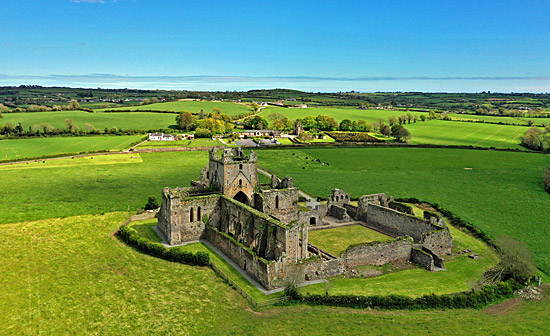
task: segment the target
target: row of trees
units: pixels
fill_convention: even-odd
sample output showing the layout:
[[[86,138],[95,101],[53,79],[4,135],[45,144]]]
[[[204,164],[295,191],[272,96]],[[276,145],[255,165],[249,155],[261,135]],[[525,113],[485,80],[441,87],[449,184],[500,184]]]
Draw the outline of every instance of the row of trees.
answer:
[[[22,123],[18,123],[15,125],[11,123],[6,123],[4,126],[0,125],[0,138],[17,137],[37,137],[63,135],[87,135],[110,134],[114,134],[118,135],[123,134],[130,134],[141,133],[140,131],[130,130],[122,130],[116,127],[100,129],[90,123],[86,123],[84,127],[81,130],[72,119],[65,119],[65,128],[59,128],[55,127],[49,123],[44,123],[36,124],[27,128],[23,127]]]
[[[77,110],[82,109],[80,105],[77,100],[72,99],[69,104],[65,105],[54,105],[51,107],[42,105],[38,105],[32,104],[25,108],[21,107],[18,107],[12,110],[0,103],[0,116],[2,112],[39,112],[56,111],[73,110]]]

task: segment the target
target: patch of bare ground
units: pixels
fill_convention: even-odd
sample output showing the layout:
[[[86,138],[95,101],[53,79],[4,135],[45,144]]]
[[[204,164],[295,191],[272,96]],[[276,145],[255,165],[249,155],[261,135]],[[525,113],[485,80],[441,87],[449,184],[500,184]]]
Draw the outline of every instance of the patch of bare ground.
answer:
[[[423,210],[432,211],[437,211],[434,208],[429,205],[425,203],[420,203],[422,204],[415,204],[417,207]]]
[[[520,297],[516,297],[511,299],[510,299],[498,304],[493,305],[488,307],[484,309],[484,313],[485,312],[490,315],[503,315],[508,313],[514,309],[516,307],[522,302],[524,301],[524,299]]]

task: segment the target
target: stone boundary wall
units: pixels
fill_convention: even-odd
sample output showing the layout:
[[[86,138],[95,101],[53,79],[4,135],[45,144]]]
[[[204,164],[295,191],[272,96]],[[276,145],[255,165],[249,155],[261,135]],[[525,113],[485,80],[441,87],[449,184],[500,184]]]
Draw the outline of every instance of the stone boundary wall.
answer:
[[[400,236],[411,236],[417,243],[422,242],[425,233],[442,229],[441,227],[434,225],[425,220],[409,215],[401,213],[395,210],[378,205],[369,203],[367,207],[366,220],[367,223],[380,227],[380,229],[389,233],[397,237]]]
[[[434,267],[434,260],[432,255],[424,251],[420,248],[413,248],[411,251],[411,260],[416,263],[420,265],[424,268],[430,271],[433,271]]]
[[[452,238],[449,231],[446,229],[441,229],[437,231],[432,231],[425,233],[422,242],[423,247],[427,248],[433,253],[440,256],[447,255],[451,255],[452,243]]]
[[[393,201],[392,201],[388,203],[389,208],[390,208],[400,212],[412,215],[414,215],[414,212],[412,207],[408,205],[399,202]]]
[[[346,268],[352,268],[363,265],[367,265],[380,266],[395,261],[403,261],[411,259],[411,251],[413,242],[411,237],[403,237],[387,242],[372,242],[364,244],[359,244],[349,248],[343,252],[342,252],[340,257]]]
[[[350,204],[344,204],[344,208],[346,209],[349,216],[353,218],[355,218],[357,214],[358,207]]]
[[[340,257],[334,259],[326,260],[320,257],[299,262],[296,267],[301,267],[300,271],[303,273],[303,280],[309,281],[323,279],[342,274],[358,266],[369,265],[380,266],[390,262],[410,260],[413,241],[411,237],[401,237],[401,238],[385,242],[374,242],[357,245],[349,248],[342,253]]]

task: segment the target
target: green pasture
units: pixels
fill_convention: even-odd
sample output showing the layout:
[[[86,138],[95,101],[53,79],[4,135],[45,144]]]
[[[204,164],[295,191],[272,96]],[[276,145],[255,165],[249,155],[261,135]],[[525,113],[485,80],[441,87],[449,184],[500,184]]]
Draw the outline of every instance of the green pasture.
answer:
[[[428,113],[420,112],[415,112],[387,110],[380,110],[374,109],[362,110],[356,107],[322,107],[300,108],[269,107],[261,111],[260,115],[269,121],[268,116],[275,112],[282,114],[291,119],[303,118],[307,116],[327,115],[334,118],[338,122],[339,122],[345,119],[356,120],[362,119],[369,123],[377,122],[380,117],[387,123],[389,117],[393,116],[398,117],[401,115],[409,113],[418,117],[423,114],[428,116]]]
[[[521,302],[504,313],[490,308],[483,310],[376,311],[304,305],[289,307],[274,307],[259,312],[251,310],[245,300],[218,277],[208,268],[173,263],[143,254],[117,240],[112,234],[127,217],[128,213],[112,213],[104,215],[90,215],[0,225],[0,274],[0,335],[33,334],[169,335],[178,334],[201,335],[300,335],[309,334],[368,335],[408,334],[413,332],[417,335],[440,333],[456,335],[544,335],[550,330],[550,323],[547,317],[550,306],[550,296],[539,302]]]
[[[57,111],[55,112],[14,113],[4,114],[4,118],[0,119],[0,124],[12,123],[14,125],[21,122],[24,129],[43,123],[48,123],[57,128],[65,129],[65,119],[72,119],[80,129],[85,129],[86,123],[90,123],[96,128],[101,130],[114,127],[126,130],[140,130],[161,129],[176,128],[176,114],[168,113],[136,112],[104,113],[91,113],[83,111]]]
[[[391,148],[349,148],[345,149],[259,150],[259,166],[279,176],[293,176],[295,185],[314,196],[328,197],[332,188],[341,188],[356,197],[366,194],[383,192],[396,197],[414,197],[441,205],[494,237],[509,235],[517,238],[526,243],[534,254],[540,268],[546,273],[550,273],[550,238],[547,234],[550,229],[550,196],[545,192],[542,178],[543,170],[550,162],[550,157],[542,154],[451,149]],[[330,165],[322,165],[314,159],[318,159]]]
[[[482,120],[486,122],[498,123],[501,122],[505,124],[527,125],[527,121],[522,118],[517,117],[499,116],[476,115],[474,114],[462,114],[452,113],[447,115],[453,119],[466,120]],[[546,119],[540,118],[536,118],[542,121]]]
[[[521,136],[527,131],[528,127],[519,126],[478,123],[458,122],[438,120],[430,120],[432,121],[412,123],[404,126],[410,131],[412,138],[410,142],[414,144],[458,145],[467,146],[471,145],[473,146],[503,148],[523,148],[519,146]]]
[[[354,226],[349,226],[323,230],[310,231],[308,234],[308,239],[310,243],[335,256],[339,256],[341,252],[345,250],[349,246],[353,244],[370,242],[375,241],[385,241],[391,239],[391,237],[365,227],[358,225],[352,225]]]
[[[241,104],[230,102],[193,101],[173,101],[175,102],[156,103],[154,104],[115,108],[101,109],[96,110],[96,112],[101,112],[107,110],[129,110],[136,111],[149,110],[170,111],[179,112],[186,111],[194,113],[197,113],[203,110],[208,113],[212,112],[214,108],[220,108],[222,113],[232,116],[254,111],[251,107]]]
[[[143,136],[141,135],[134,135],[130,136],[104,136],[82,137],[60,137],[19,139],[0,140],[0,160],[7,160],[36,157],[66,153],[76,153],[92,151],[113,150],[125,150],[133,143],[140,140]]]

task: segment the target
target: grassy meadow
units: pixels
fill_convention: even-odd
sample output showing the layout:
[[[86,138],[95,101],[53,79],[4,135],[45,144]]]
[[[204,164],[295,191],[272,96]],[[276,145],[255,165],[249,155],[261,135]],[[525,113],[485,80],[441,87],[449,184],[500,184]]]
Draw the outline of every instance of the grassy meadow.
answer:
[[[345,119],[355,120],[364,119],[367,123],[378,122],[379,117],[383,119],[387,122],[388,118],[392,116],[398,117],[398,116],[409,113],[418,117],[423,114],[427,117],[429,113],[421,112],[406,111],[384,110],[373,109],[363,110],[356,107],[322,107],[300,108],[269,107],[261,111],[260,115],[268,120],[269,115],[275,112],[282,114],[291,119],[303,118],[307,116],[327,115],[334,118],[338,122],[339,122]]]
[[[96,110],[96,112],[101,112],[107,110],[125,110],[140,111],[147,110],[170,111],[179,112],[186,111],[194,113],[197,113],[203,110],[208,113],[212,112],[214,108],[220,108],[222,113],[232,116],[254,111],[251,107],[241,104],[230,102],[193,101],[189,101],[179,101],[151,104],[127,107],[100,109]]]
[[[83,111],[57,111],[55,112],[14,113],[7,113],[3,114],[4,118],[1,119],[1,124],[11,123],[14,125],[21,122],[24,129],[43,123],[48,123],[57,128],[65,129],[65,119],[72,119],[80,129],[85,129],[86,123],[90,123],[96,128],[101,130],[114,127],[126,130],[141,130],[176,128],[176,114],[170,113],[136,112],[104,113],[91,113]]]
[[[550,157],[542,154],[448,149],[389,148],[350,148],[344,149],[266,150],[259,151],[259,166],[279,176],[291,175],[298,187],[315,196],[328,197],[332,188],[341,188],[356,197],[366,194],[383,192],[396,197],[413,197],[439,204],[493,236],[508,235],[515,237],[526,243],[534,254],[540,268],[550,274],[550,237],[546,234],[550,229],[550,197],[544,190],[542,178],[543,169],[550,163]],[[319,159],[330,164],[322,166],[314,159]]]
[[[259,312],[251,310],[244,299],[207,268],[172,263],[139,253],[111,236],[127,216],[126,212],[101,215],[92,215],[0,225],[0,235],[4,238],[0,242],[0,287],[0,335],[36,334],[167,335],[179,334],[198,335],[302,335],[307,334],[370,335],[409,334],[424,335],[438,333],[457,335],[484,335],[488,334],[525,335],[545,335],[550,328],[547,316],[550,306],[550,296],[539,302],[522,302],[505,312],[489,308],[484,310],[374,311],[317,306],[273,307]]]
[[[76,153],[92,151],[113,150],[124,150],[130,147],[131,144],[144,137],[141,135],[133,135],[129,136],[105,136],[83,137],[59,137],[18,139],[4,140],[0,141],[0,160],[7,160],[36,157],[66,153]]]
[[[412,123],[405,125],[412,135],[411,143],[418,144],[455,145],[503,148],[524,149],[519,146],[521,137],[529,128],[522,126],[504,125],[479,123],[456,122],[440,120],[430,120],[432,121]]]
[[[393,238],[365,227],[358,225],[352,225],[354,226],[349,226],[323,230],[310,231],[308,234],[308,239],[310,243],[335,256],[339,256],[341,252],[345,250],[349,246],[353,244],[375,241],[385,241]]]

